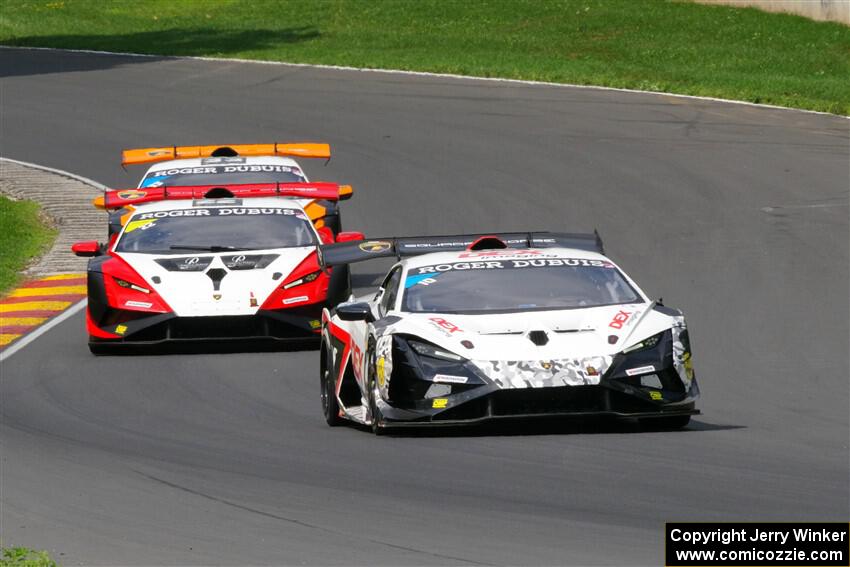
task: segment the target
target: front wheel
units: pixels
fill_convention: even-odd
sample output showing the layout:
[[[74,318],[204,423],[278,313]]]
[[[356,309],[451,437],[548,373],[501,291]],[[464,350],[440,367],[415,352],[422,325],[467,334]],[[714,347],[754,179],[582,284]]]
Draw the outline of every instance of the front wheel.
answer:
[[[330,351],[323,345],[322,352],[320,371],[321,399],[323,414],[328,425],[332,427],[337,426],[341,423],[340,412],[335,390],[335,380],[333,374],[333,366]]]
[[[374,352],[370,348],[369,353],[368,379],[367,383],[369,408],[371,420],[371,430],[376,435],[383,435],[385,431],[383,424],[383,419],[380,410],[377,406],[376,399],[376,377],[374,356]]]

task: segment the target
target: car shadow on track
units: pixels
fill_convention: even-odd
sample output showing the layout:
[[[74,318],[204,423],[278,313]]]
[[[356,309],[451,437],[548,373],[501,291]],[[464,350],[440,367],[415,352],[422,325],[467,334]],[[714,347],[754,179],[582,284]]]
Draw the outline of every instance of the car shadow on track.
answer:
[[[99,356],[149,356],[172,355],[220,354],[276,352],[317,351],[321,342],[317,339],[291,340],[285,341],[267,340],[203,341],[180,343],[167,343],[159,345],[117,345],[109,347],[108,351],[99,354]]]
[[[746,429],[744,425],[715,424],[693,420],[683,429],[672,429],[654,426],[650,423],[641,423],[634,419],[610,419],[566,418],[550,419],[542,418],[533,420],[507,420],[498,422],[456,427],[432,427],[388,429],[382,432],[382,436],[395,437],[465,437],[510,436],[616,434],[657,433],[661,432],[682,434],[739,429]]]

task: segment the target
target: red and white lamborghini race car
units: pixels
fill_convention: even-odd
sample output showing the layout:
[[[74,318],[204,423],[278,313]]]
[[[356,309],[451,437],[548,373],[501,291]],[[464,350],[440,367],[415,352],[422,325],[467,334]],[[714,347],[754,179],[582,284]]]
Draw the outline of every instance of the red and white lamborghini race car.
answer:
[[[322,308],[344,299],[351,292],[347,269],[322,270],[317,260],[317,244],[363,239],[360,233],[337,233],[324,223],[325,202],[335,204],[353,194],[349,186],[298,181],[175,186],[161,183],[136,189],[108,191],[94,203],[110,212],[111,232],[106,245],[93,241],[77,243],[72,249],[79,256],[89,256],[87,323],[90,350],[98,355],[117,345],[152,344],[173,341],[247,338],[287,340],[319,339]]]

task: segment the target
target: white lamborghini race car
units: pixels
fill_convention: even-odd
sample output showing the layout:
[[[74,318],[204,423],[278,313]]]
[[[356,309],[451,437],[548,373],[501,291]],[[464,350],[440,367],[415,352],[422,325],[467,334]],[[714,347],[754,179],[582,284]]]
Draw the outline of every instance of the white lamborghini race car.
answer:
[[[73,251],[80,256],[89,256],[87,323],[90,350],[98,355],[111,347],[179,341],[221,339],[252,339],[301,340],[319,337],[321,309],[334,304],[351,293],[347,267],[329,270],[319,268],[316,246],[322,244],[363,238],[361,233],[337,233],[324,222],[328,204],[350,197],[352,188],[331,183],[307,183],[300,177],[295,181],[255,182],[197,184],[206,178],[180,178],[176,181],[193,185],[171,185],[153,168],[144,179],[159,179],[138,189],[108,191],[94,203],[110,212],[112,228],[106,245],[93,241],[74,244]],[[239,157],[215,156],[199,160],[234,160]],[[234,181],[231,177],[208,174],[217,181]]]
[[[390,239],[321,246],[322,264],[335,267],[375,257],[396,256],[401,260],[391,269],[375,295],[353,300],[323,312],[320,380],[322,407],[327,423],[334,426],[344,419],[371,426],[376,433],[387,427],[466,424],[501,418],[553,416],[615,416],[639,418],[667,428],[687,425],[699,394],[692,365],[688,332],[682,313],[651,299],[603,253],[598,235],[526,233],[482,237],[478,235]]]

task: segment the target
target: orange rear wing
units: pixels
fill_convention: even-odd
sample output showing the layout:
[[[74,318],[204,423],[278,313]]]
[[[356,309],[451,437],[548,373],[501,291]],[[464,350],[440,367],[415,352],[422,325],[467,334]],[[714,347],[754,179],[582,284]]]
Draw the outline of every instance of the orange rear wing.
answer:
[[[127,149],[122,151],[122,166],[143,164],[170,160],[225,156],[284,156],[308,158],[319,158],[330,159],[331,155],[329,143],[271,143],[264,144],[213,145],[209,146],[177,146],[135,149]]]
[[[350,185],[339,185],[335,183],[317,182],[309,183],[292,182],[288,183],[268,183],[194,186],[164,186],[135,189],[127,189],[105,190],[104,195],[94,199],[92,203],[96,208],[110,210],[156,201],[169,200],[218,198],[226,197],[240,199],[258,197],[290,197],[315,200],[339,201],[350,199],[354,192]]]

